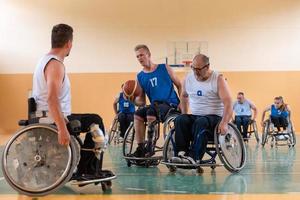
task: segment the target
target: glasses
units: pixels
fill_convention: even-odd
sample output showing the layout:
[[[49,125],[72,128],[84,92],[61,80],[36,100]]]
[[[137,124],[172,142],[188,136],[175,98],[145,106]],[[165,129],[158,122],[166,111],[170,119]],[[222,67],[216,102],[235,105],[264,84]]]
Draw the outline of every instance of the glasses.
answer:
[[[191,67],[194,71],[201,72],[201,71],[209,66],[209,64],[207,64],[202,67],[200,68],[196,67],[195,68],[192,64]]]

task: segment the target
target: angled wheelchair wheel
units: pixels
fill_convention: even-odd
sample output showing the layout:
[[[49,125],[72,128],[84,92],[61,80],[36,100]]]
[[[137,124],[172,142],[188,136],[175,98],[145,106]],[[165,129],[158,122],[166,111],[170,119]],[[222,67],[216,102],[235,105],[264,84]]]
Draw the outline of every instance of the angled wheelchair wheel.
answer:
[[[229,122],[228,127],[228,133],[224,135],[222,135],[217,133],[217,127],[219,126],[216,126],[215,135],[215,144],[217,153],[221,161],[224,165],[227,170],[231,172],[239,172],[245,166],[246,160],[246,150],[244,142],[242,137],[236,126]]]
[[[110,145],[113,140],[115,136],[116,137],[118,129],[118,121],[117,117],[115,117],[112,123],[111,127],[109,131],[109,140],[108,142]]]
[[[290,128],[290,144],[293,148],[296,144],[296,137],[293,126],[291,123]]]
[[[175,145],[175,130],[173,129],[171,129],[167,136],[166,136],[164,145],[163,150],[163,159],[164,163],[170,163],[173,156],[174,157],[175,155],[175,150],[176,152]],[[176,171],[176,166],[166,165],[171,173]]]
[[[134,126],[135,125],[131,122],[125,134],[123,144],[123,156],[125,156],[125,157],[131,154],[132,154],[133,150],[135,133]]]
[[[175,127],[174,121],[175,119],[179,114],[173,114],[169,116],[168,116],[164,123],[163,124],[163,137],[166,138],[168,133],[169,133],[171,129]]]
[[[270,123],[268,122],[266,122],[264,128],[263,126],[262,136],[262,140],[261,143],[263,147],[265,144],[266,144],[269,132]]]
[[[63,146],[58,144],[57,131],[55,127],[49,125],[37,124],[27,126],[16,133],[9,141],[6,145],[3,153],[2,162],[2,171],[7,182],[17,191],[22,194],[33,196],[43,196],[52,193],[64,185],[68,181],[69,181],[79,160],[79,155],[74,155],[79,152],[78,147],[74,142],[73,138],[69,146]]]
[[[260,139],[259,138],[257,125],[256,121],[254,121],[252,122],[253,132],[254,132],[257,143],[259,143]]]

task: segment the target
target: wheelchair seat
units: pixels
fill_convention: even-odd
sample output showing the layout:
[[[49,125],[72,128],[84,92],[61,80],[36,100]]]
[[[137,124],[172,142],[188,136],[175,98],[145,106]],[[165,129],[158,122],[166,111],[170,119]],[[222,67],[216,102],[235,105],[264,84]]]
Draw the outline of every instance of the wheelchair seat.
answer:
[[[243,169],[245,165],[246,161],[246,150],[244,142],[240,133],[234,124],[230,123],[228,125],[229,129],[227,134],[223,135],[217,133],[217,125],[214,132],[214,139],[208,141],[206,150],[206,154],[202,160],[198,161],[197,160],[195,164],[175,163],[171,161],[174,156],[179,154],[176,149],[175,136],[175,128],[171,129],[165,141],[163,151],[163,160],[161,163],[167,166],[170,172],[176,172],[177,168],[190,169],[197,169],[197,172],[202,173],[202,167],[210,167],[213,169],[218,166],[224,166],[228,171],[236,173]],[[216,160],[217,154],[222,164],[217,164]]]

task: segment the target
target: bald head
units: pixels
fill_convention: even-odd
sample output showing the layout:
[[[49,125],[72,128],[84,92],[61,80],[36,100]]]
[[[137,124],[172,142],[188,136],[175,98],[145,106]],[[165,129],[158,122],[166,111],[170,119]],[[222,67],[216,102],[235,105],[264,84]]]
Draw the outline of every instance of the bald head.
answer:
[[[205,56],[207,55],[202,54],[198,54],[194,56],[193,61],[194,62],[200,63],[198,62],[200,62],[204,64],[205,65],[209,65],[209,57]]]

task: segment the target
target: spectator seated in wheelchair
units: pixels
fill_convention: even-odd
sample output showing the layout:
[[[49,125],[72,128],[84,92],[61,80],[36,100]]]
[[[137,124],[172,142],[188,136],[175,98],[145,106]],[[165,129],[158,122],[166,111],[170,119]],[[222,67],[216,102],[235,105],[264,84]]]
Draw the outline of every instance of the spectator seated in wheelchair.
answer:
[[[261,123],[262,127],[264,127],[269,123],[270,127],[269,128],[273,130],[273,127],[270,126],[275,126],[277,130],[278,131],[274,131],[278,134],[277,135],[276,139],[282,140],[289,139],[289,132],[293,132],[291,122],[291,110],[289,106],[290,105],[285,104],[282,96],[279,96],[274,98],[274,102],[275,103],[270,106],[269,106],[263,111]],[[267,112],[270,111],[270,119],[265,121],[264,119],[265,117],[266,112]]]
[[[184,80],[182,92],[180,96],[182,114],[175,119],[175,136],[176,148],[178,155],[175,155],[170,162],[179,163],[193,164],[201,161],[206,151],[206,148],[208,141],[213,141],[215,129],[217,129],[218,134],[226,134],[228,130],[228,124],[232,115],[232,104],[228,86],[227,83],[222,75],[210,69],[209,58],[202,54],[198,54],[193,58],[192,69],[193,71],[188,74]],[[188,108],[188,102],[192,114],[187,114]]]
[[[131,156],[140,158],[145,157],[150,157],[155,154],[154,147],[152,139],[148,139],[145,146],[145,137],[146,123],[148,126],[148,130],[152,128],[152,124],[157,120],[163,120],[170,109],[178,106],[179,102],[179,99],[173,85],[174,83],[180,93],[181,89],[181,85],[180,81],[171,68],[166,64],[154,64],[151,60],[151,54],[149,48],[145,45],[137,45],[135,48],[136,57],[143,68],[143,70],[137,74],[138,87],[141,92],[133,100],[135,104],[142,107],[137,110],[134,115],[134,122],[135,136],[137,144],[138,145],[135,151]],[[149,99],[150,103],[150,106],[145,106],[146,102],[145,93]],[[148,138],[151,137],[148,133]]]
[[[244,139],[244,140],[248,140],[250,136],[249,134],[248,136],[248,129],[249,125],[255,121],[257,114],[257,109],[255,105],[252,102],[245,98],[244,94],[243,92],[239,92],[237,95],[237,101],[235,101],[233,105],[234,117],[233,123],[235,123],[240,132],[241,132]],[[252,111],[253,109],[253,115],[252,113],[251,109]]]
[[[119,123],[120,129],[120,139],[123,140],[125,133],[129,126],[132,121],[133,123],[133,118],[135,110],[135,105],[130,101],[126,99],[125,100],[124,93],[122,92],[120,92],[114,101],[113,106],[114,111],[117,116],[117,119]]]

